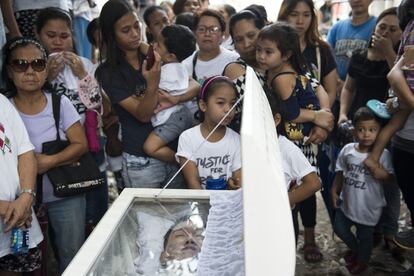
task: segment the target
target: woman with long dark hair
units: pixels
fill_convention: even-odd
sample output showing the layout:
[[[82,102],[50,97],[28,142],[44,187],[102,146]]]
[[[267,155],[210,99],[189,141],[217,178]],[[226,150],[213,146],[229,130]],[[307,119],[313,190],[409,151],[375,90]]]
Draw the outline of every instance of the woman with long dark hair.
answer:
[[[177,169],[173,163],[166,163],[156,159],[148,157],[143,150],[143,144],[153,129],[150,120],[158,103],[159,98],[158,88],[160,77],[160,56],[154,52],[155,59],[154,64],[150,67],[147,60],[141,50],[146,52],[147,46],[142,43],[140,23],[137,15],[126,0],[110,0],[104,5],[100,15],[102,41],[106,48],[106,60],[97,68],[97,76],[102,88],[109,97],[114,108],[119,117],[122,131],[123,156],[122,173],[126,187],[161,188],[173,176]],[[182,177],[178,175],[169,187],[185,187]]]

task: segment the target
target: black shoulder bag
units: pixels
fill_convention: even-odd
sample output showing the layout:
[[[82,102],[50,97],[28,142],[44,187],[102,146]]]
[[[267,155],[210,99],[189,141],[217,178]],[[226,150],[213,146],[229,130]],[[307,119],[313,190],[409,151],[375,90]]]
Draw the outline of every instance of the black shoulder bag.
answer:
[[[54,188],[54,195],[58,197],[64,197],[71,196],[87,192],[105,183],[104,179],[96,163],[90,153],[86,152],[79,160],[74,163],[53,168],[46,172]],[[60,152],[66,148],[70,143],[69,141],[61,140],[59,132],[60,112],[60,107],[61,97],[52,92],[52,100],[53,112],[57,134],[56,140],[43,143],[42,146],[42,153],[48,155],[52,155]]]

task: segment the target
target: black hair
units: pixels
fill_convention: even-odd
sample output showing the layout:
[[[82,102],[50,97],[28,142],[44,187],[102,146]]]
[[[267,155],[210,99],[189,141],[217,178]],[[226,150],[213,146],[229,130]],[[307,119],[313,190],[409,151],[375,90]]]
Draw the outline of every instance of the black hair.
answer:
[[[32,45],[39,49],[44,59],[47,61],[47,52],[45,48],[36,40],[32,38],[22,37],[16,37],[9,40],[4,46],[2,50],[3,55],[2,58],[4,62],[2,68],[2,78],[4,81],[4,88],[0,92],[1,93],[10,98],[15,96],[17,94],[17,90],[12,79],[8,75],[6,67],[9,65],[12,54],[16,49],[30,45]],[[50,85],[46,82],[44,86],[45,89],[48,89]]]
[[[151,6],[146,9],[145,10],[143,14],[143,18],[146,25],[149,26],[149,18],[154,12],[158,10],[163,12],[166,13],[164,9],[160,6],[154,5],[155,6]]]
[[[202,17],[204,17],[208,16],[216,18],[218,21],[222,32],[225,32],[226,28],[226,24],[224,19],[222,15],[217,11],[212,9],[207,9],[202,12],[202,13],[195,17],[194,24],[194,28],[195,30],[198,26],[199,22]]]
[[[42,29],[47,23],[48,21],[57,19],[66,22],[70,30],[72,31],[72,18],[69,12],[66,11],[62,9],[55,7],[48,7],[43,9],[42,9],[37,13],[37,17],[35,25],[37,34],[38,33],[40,33]]]
[[[65,10],[55,7],[46,7],[48,8],[41,9],[37,14],[37,16],[35,26],[37,34],[40,34],[41,31],[46,24],[51,20],[61,20],[65,22],[71,32],[72,38],[72,43],[73,53],[77,53],[76,45],[75,41],[76,39],[73,33],[72,24],[72,18],[70,13]]]
[[[372,110],[367,107],[363,106],[364,107],[360,107],[354,114],[352,122],[354,126],[363,121],[374,120],[380,124],[382,126],[386,122],[377,116],[375,114]]]
[[[208,100],[212,95],[217,88],[223,86],[223,85],[227,85],[233,88],[236,96],[237,94],[237,89],[233,81],[232,81],[228,78],[224,76],[213,76],[204,80],[203,84],[201,87],[200,92],[197,98],[199,103],[200,100],[203,100],[207,104]],[[196,113],[195,116],[200,122],[203,122],[205,118],[204,117],[204,112],[202,112],[200,108]]]
[[[89,42],[94,46],[99,46],[98,43],[98,41],[95,41],[95,39],[94,35],[96,31],[98,31],[100,32],[99,18],[94,18],[88,25],[86,31],[87,37]]]
[[[229,23],[229,32],[233,39],[233,29],[237,22],[241,21],[242,20],[252,20],[254,23],[257,29],[261,30],[265,25],[265,20],[264,22],[263,18],[257,16],[256,14],[249,10],[243,10],[231,16]]]
[[[253,4],[245,8],[244,10],[248,10],[254,13],[257,17],[262,18],[263,21],[267,23],[268,22],[267,13],[265,7],[261,5]]]
[[[223,7],[226,12],[228,15],[230,17],[236,13],[236,9],[232,6],[228,4],[223,4]]]
[[[397,9],[397,14],[399,21],[400,27],[403,32],[405,28],[412,19],[414,19],[414,0],[403,0],[400,4]]]
[[[290,55],[289,59],[288,59],[293,68],[300,74],[306,72],[306,64],[303,57],[301,52],[299,40],[299,36],[297,32],[293,27],[288,24],[284,22],[277,22],[270,25],[264,27],[260,32],[258,36],[258,40],[269,40],[276,43],[278,49],[281,53],[282,56]]]
[[[187,26],[189,29],[193,31],[194,30],[194,26],[195,18],[194,14],[190,12],[183,12],[185,13],[181,13],[175,17],[175,24],[180,25]]]
[[[120,59],[123,54],[122,50],[117,46],[115,35],[115,25],[118,20],[122,17],[129,13],[134,13],[134,10],[127,0],[108,0],[104,5],[101,11],[99,18],[102,40],[100,49],[102,54],[102,46],[105,45],[106,47],[106,60],[111,68],[115,68],[120,61]],[[102,61],[102,56],[100,58]]]
[[[173,5],[173,11],[176,16],[184,12],[184,8],[186,3],[188,0],[176,0]]]
[[[166,26],[162,29],[161,33],[164,39],[164,43],[169,53],[174,54],[177,58],[179,62],[183,61],[185,59],[193,53],[196,49],[196,39],[193,33],[188,27],[180,25],[169,25],[171,26]]]
[[[277,114],[279,113],[281,116],[281,121],[277,127],[276,129],[278,134],[286,135],[285,130],[283,126],[284,122],[283,117],[284,119],[286,113],[285,106],[282,102],[282,101],[279,95],[272,90],[268,88],[265,88],[265,92],[273,117]]]

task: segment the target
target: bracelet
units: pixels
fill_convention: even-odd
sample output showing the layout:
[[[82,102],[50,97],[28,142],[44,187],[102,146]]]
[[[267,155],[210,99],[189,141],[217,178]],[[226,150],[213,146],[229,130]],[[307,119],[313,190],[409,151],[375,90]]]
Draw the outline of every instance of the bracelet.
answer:
[[[32,189],[23,189],[20,191],[20,195],[24,194],[22,193],[27,193],[33,196],[34,199],[36,196],[36,192]]]

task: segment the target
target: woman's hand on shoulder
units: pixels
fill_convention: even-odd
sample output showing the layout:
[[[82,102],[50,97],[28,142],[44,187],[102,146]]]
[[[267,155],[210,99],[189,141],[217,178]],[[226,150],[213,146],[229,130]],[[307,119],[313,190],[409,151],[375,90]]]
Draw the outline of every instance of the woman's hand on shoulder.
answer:
[[[155,90],[158,91],[158,88],[160,79],[161,63],[161,59],[160,55],[156,52],[154,50],[154,54],[155,60],[153,65],[148,71],[147,66],[147,60],[144,60],[142,67],[142,73],[147,83],[147,89],[151,90]]]
[[[75,76],[80,80],[86,77],[88,73],[87,72],[85,69],[82,59],[79,56],[72,52],[66,51],[64,52],[63,53],[63,57],[65,61],[65,62],[71,69]]]

